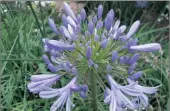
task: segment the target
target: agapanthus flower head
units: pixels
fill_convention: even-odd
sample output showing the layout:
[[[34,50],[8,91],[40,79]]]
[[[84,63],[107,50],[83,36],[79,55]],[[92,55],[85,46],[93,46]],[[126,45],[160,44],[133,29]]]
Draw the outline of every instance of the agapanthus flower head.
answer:
[[[31,81],[28,85],[29,90],[34,93],[38,93],[41,98],[58,98],[51,107],[50,111],[55,111],[60,108],[62,109],[65,104],[66,106],[66,111],[70,111],[74,105],[71,101],[74,96],[71,96],[78,92],[80,97],[85,99],[89,93],[93,91],[91,80],[93,74],[95,80],[100,84],[101,80],[107,79],[109,86],[107,86],[104,95],[104,102],[110,105],[109,107],[110,111],[121,111],[127,108],[134,110],[143,107],[147,107],[149,103],[148,98],[146,94],[151,94],[156,93],[159,86],[155,87],[146,87],[139,85],[137,81],[142,75],[144,71],[137,71],[136,69],[138,61],[142,52],[151,52],[161,50],[161,46],[157,43],[153,43],[141,45],[138,45],[138,39],[135,39],[135,34],[140,25],[140,21],[138,20],[134,22],[127,32],[125,34],[126,26],[121,24],[120,20],[115,20],[114,16],[115,16],[113,8],[110,10],[106,16],[107,17],[102,17],[103,13],[103,8],[100,4],[97,10],[97,14],[93,16],[91,20],[88,21],[86,18],[86,13],[85,9],[81,9],[80,14],[75,15],[68,4],[64,1],[64,9],[67,15],[62,15],[62,25],[57,28],[54,22],[50,17],[48,22],[52,30],[61,39],[55,40],[46,38],[42,39],[44,46],[44,53],[43,58],[50,72],[54,73],[56,74],[48,74],[34,75],[31,77]],[[70,82],[66,85],[59,88],[55,88],[51,86],[64,77],[71,78]],[[121,83],[117,83],[115,80],[123,81],[128,84],[121,85]],[[99,84],[98,87],[104,87]],[[103,83],[106,85],[108,83]],[[89,85],[91,87],[88,89]]]

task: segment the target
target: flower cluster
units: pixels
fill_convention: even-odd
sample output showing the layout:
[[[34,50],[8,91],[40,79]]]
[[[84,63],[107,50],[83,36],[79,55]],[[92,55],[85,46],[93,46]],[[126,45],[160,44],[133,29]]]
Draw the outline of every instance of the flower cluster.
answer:
[[[148,106],[148,98],[145,94],[151,94],[156,93],[159,86],[155,87],[145,87],[138,84],[137,79],[141,77],[143,71],[136,71],[135,69],[137,66],[137,62],[142,52],[151,52],[156,51],[161,49],[160,44],[156,43],[146,44],[142,45],[138,45],[138,40],[133,37],[138,28],[140,24],[140,20],[133,23],[129,30],[125,34],[126,26],[124,25],[120,25],[120,20],[114,20],[114,13],[113,9],[110,10],[105,18],[102,18],[103,10],[102,4],[98,6],[97,15],[88,21],[86,17],[86,11],[82,8],[80,12],[81,13],[76,16],[73,12],[68,4],[64,1],[64,9],[67,15],[62,14],[62,24],[59,28],[55,25],[54,21],[50,18],[48,20],[49,25],[54,33],[61,39],[57,40],[54,40],[46,38],[42,40],[44,44],[44,50],[46,54],[43,55],[43,58],[49,69],[53,74],[48,74],[34,75],[31,77],[31,81],[28,85],[28,89],[33,93],[38,93],[41,98],[51,98],[58,97],[51,107],[50,111],[55,111],[60,108],[62,108],[66,103],[66,111],[70,111],[73,106],[75,105],[71,102],[71,98],[74,93],[79,93],[80,97],[86,98],[88,90],[89,81],[90,74],[94,74],[102,80],[107,80],[110,86],[107,86],[107,83],[104,83],[106,90],[102,92],[104,92],[104,102],[110,105],[109,110],[112,111],[122,111],[126,108],[134,110],[139,108]],[[67,76],[68,78],[72,78],[70,82],[65,86],[61,88],[52,88],[52,85],[59,81],[63,76]],[[122,81],[127,81],[127,84],[122,85],[115,81],[118,80]],[[92,70],[93,72],[89,74],[89,70]]]

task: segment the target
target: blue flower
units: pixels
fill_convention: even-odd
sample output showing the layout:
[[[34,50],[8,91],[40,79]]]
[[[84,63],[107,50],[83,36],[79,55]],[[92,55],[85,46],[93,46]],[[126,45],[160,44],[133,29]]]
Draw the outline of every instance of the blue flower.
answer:
[[[128,33],[127,34],[127,38],[129,38],[138,30],[140,23],[140,21],[135,21],[130,28]]]
[[[138,51],[147,52],[151,52],[159,50],[161,50],[161,48],[160,44],[156,43],[149,43],[151,44],[147,44],[141,45],[131,46],[129,49],[133,51]]]
[[[94,26],[92,21],[91,20],[88,24],[88,32],[91,34],[93,34],[94,30]]]
[[[117,51],[113,51],[112,54],[112,59],[110,59],[114,62],[118,57],[118,52]]]
[[[67,14],[75,21],[77,21],[76,17],[71,8],[65,1],[64,3],[64,9]]]
[[[74,77],[66,86],[63,87],[58,89],[49,89],[49,90],[42,91],[39,93],[39,95],[41,98],[54,98],[54,97],[58,97],[58,99],[52,105],[50,111],[56,111],[57,109],[61,108],[62,110],[64,104],[66,104],[66,111],[70,111],[71,110],[71,107],[74,107],[74,104],[71,101],[72,92],[83,91],[85,94],[87,90],[87,88],[85,89],[86,91],[83,91],[84,90],[84,87],[86,87],[86,86],[78,86],[78,85],[76,85],[76,80],[77,80],[77,77]]]
[[[55,24],[53,20],[50,18],[48,19],[48,23],[54,33],[58,35],[59,33],[58,29],[57,29]]]
[[[62,15],[62,22],[65,27],[69,26],[68,25],[66,16],[63,14]]]
[[[113,22],[114,16],[114,12],[112,8],[107,15],[105,19],[105,27],[107,30],[108,32],[110,30]]]
[[[98,7],[98,18],[99,20],[102,16],[103,12],[103,7],[104,6],[100,5]]]
[[[48,90],[48,87],[52,85],[57,81],[59,80],[61,76],[56,74],[43,74],[41,75],[35,75],[31,76],[31,81],[27,86],[30,91],[31,92],[35,93],[39,93],[41,91]]]
[[[101,21],[97,21],[97,23],[96,28],[99,29],[103,27],[103,22]]]
[[[137,62],[136,62],[132,64],[131,64],[128,69],[128,74],[131,74],[133,72],[137,65]]]
[[[142,76],[143,72],[142,71],[138,71],[140,72],[136,72],[135,74],[129,76],[128,78],[132,80],[136,80]]]
[[[57,50],[55,51],[69,50],[74,50],[74,46],[60,41],[54,40],[47,40],[46,45],[51,48]]]
[[[128,61],[129,66],[130,65],[136,62],[139,58],[140,54],[138,53],[134,54]]]
[[[108,39],[104,39],[101,43],[101,46],[103,49],[106,48],[106,47],[108,43]]]
[[[95,24],[97,21],[97,16],[94,16],[92,20],[93,23]]]
[[[34,75],[31,77],[31,81],[28,85],[29,91],[33,93],[38,93],[41,98],[58,98],[51,107],[50,111],[55,111],[60,108],[62,111],[64,104],[66,107],[66,111],[70,111],[74,105],[71,101],[75,93],[78,93],[80,97],[85,99],[88,94],[92,92],[93,87],[91,87],[89,92],[88,86],[90,82],[91,76],[88,71],[92,71],[95,75],[102,74],[102,76],[97,75],[95,79],[98,83],[105,79],[105,75],[108,73],[107,77],[110,87],[106,87],[104,94],[104,102],[109,105],[110,111],[122,111],[126,108],[134,110],[136,109],[140,109],[141,106],[147,107],[149,103],[146,94],[151,94],[156,93],[159,86],[155,87],[146,87],[139,85],[137,81],[143,74],[142,70],[140,71],[136,71],[137,63],[140,58],[140,53],[145,52],[151,52],[161,50],[161,46],[157,43],[153,43],[141,45],[138,45],[138,39],[133,37],[139,28],[140,22],[139,20],[135,21],[127,32],[125,34],[126,26],[121,24],[120,20],[114,20],[114,13],[113,9],[110,10],[104,20],[102,22],[103,8],[100,4],[97,10],[97,15],[94,15],[91,20],[86,20],[87,17],[85,9],[81,9],[80,14],[75,15],[68,4],[64,1],[64,8],[66,15],[62,14],[62,22],[61,26],[57,27],[52,19],[48,17],[48,23],[52,30],[60,39],[56,40],[44,38],[42,39],[44,46],[44,53],[42,57],[51,73],[57,73],[55,74],[50,74]],[[68,84],[60,88],[55,88],[51,86],[61,79],[64,75],[64,77],[72,78]],[[128,81],[128,84],[124,85],[118,84],[115,80],[124,82]],[[100,83],[97,87],[102,87]]]
[[[108,104],[110,104],[109,110],[112,111],[117,111],[119,109],[124,110],[122,109],[128,108],[132,110],[133,110],[137,109],[140,105],[141,104],[147,107],[149,103],[148,102],[148,97],[144,94],[152,94],[156,93],[157,89],[161,86],[153,87],[146,87],[138,85],[138,83],[133,81],[133,80],[128,79],[129,85],[125,85],[125,86],[120,85],[113,79],[111,75],[108,74],[107,77],[108,80],[111,88],[106,87],[105,96],[104,102]],[[135,99],[137,98],[139,99],[139,103],[134,102],[134,98]]]
[[[90,46],[88,46],[86,52],[86,56],[88,60],[90,59],[92,54],[92,50]]]
[[[86,16],[86,12],[85,9],[81,9],[80,16],[81,14],[81,19],[84,20],[85,20]]]

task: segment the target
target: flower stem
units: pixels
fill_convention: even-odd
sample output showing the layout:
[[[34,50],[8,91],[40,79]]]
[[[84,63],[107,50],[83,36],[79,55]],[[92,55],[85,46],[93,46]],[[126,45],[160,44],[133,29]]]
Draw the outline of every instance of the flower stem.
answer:
[[[96,88],[97,84],[97,83],[94,71],[91,70],[89,74],[90,74],[90,81],[91,91],[92,103],[93,111],[98,111],[97,102],[97,86]]]
[[[41,26],[38,20],[38,17],[36,15],[34,10],[30,1],[27,2],[29,7],[30,7],[34,17],[38,26],[40,30],[41,35],[44,37],[45,37],[43,32],[41,28]]]
[[[42,11],[41,1],[39,1],[40,12],[42,24],[43,29],[43,33],[46,38],[46,34],[44,22],[43,9]]]

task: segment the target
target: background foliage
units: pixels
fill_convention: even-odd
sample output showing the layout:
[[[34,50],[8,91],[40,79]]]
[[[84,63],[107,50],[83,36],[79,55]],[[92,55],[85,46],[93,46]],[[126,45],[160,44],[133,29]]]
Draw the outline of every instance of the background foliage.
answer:
[[[52,101],[51,100],[41,99],[36,95],[31,94],[27,89],[26,85],[29,81],[29,77],[34,74],[40,73],[44,73],[49,72],[43,62],[41,57],[42,53],[42,44],[41,39],[45,37],[58,39],[48,26],[47,21],[49,16],[54,19],[56,24],[60,24],[61,18],[60,20],[61,11],[56,8],[61,2],[52,3],[47,5],[44,7],[42,3],[31,3],[34,11],[30,9],[29,3],[23,2],[1,2],[1,31],[2,37],[0,41],[0,58],[2,63],[1,68],[1,107],[3,111],[48,111]],[[139,39],[141,45],[142,43],[159,42],[162,46],[162,52],[151,53],[143,54],[138,65],[138,69],[144,69],[145,74],[144,74],[143,78],[138,81],[144,85],[149,86],[153,86],[157,85],[162,84],[158,92],[155,96],[150,96],[150,102],[151,106],[146,110],[151,111],[167,111],[168,89],[168,63],[170,62],[168,59],[168,38],[169,34],[168,30],[169,24],[169,15],[168,2],[148,2],[148,5],[144,8],[137,6],[136,2],[121,2],[117,1],[113,2],[109,1],[110,2],[80,2],[85,5],[85,9],[88,11],[88,15],[96,13],[97,6],[102,3],[104,7],[104,17],[112,7],[116,13],[116,19],[120,19],[122,24],[129,26],[135,21],[139,19],[141,22],[140,30],[136,33],[135,37]],[[73,111],[80,111],[87,110],[82,100],[79,102],[75,102],[76,106]],[[59,84],[60,85],[67,83],[67,79],[63,79]],[[103,111],[107,105],[102,104],[100,109]]]

